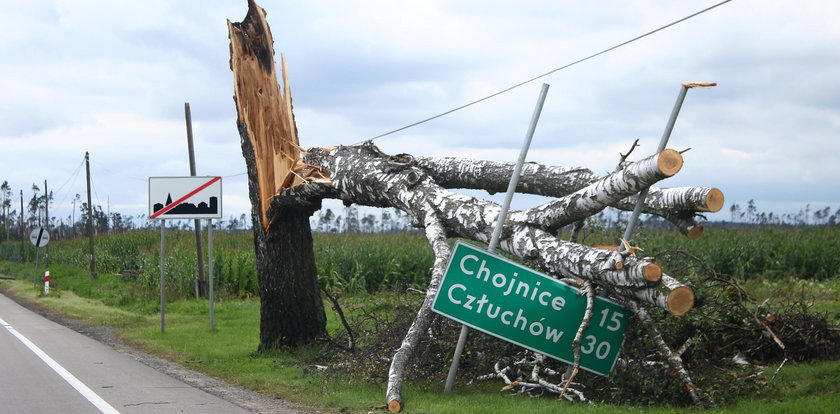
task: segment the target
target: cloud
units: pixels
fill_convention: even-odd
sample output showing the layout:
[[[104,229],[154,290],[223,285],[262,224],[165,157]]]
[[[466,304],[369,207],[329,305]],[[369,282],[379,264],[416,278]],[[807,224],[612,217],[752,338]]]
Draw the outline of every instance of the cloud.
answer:
[[[377,140],[385,152],[424,156],[453,155],[512,161],[516,158],[542,81],[552,84],[528,160],[551,164],[584,166],[601,173],[611,170],[636,137],[642,144],[633,159],[649,155],[657,145],[681,83],[694,80],[719,82],[718,88],[690,91],[670,142],[675,149],[690,148],[683,171],[662,185],[720,186],[729,202],[745,203],[753,197],[760,206],[786,208],[811,202],[840,206],[839,167],[834,155],[840,150],[840,80],[833,74],[839,65],[840,5],[830,2],[793,3],[780,0],[739,0],[612,52],[452,114]],[[6,162],[2,178],[18,190],[47,178],[56,190],[73,176],[85,151],[90,151],[99,195],[130,215],[144,212],[147,176],[187,175],[183,103],[190,101],[200,174],[233,176],[245,170],[235,123],[226,21],[241,21],[247,9],[246,1],[207,1],[197,8],[193,3],[152,0],[145,2],[61,0],[50,2],[0,2],[7,29],[0,41],[0,143]],[[286,54],[303,147],[353,143],[455,108],[633,37],[716,3],[712,0],[699,2],[610,1],[596,5],[567,1],[446,1],[264,2],[278,53]],[[250,212],[245,178],[237,175],[224,184],[225,213]],[[71,179],[62,191],[72,195],[85,190]]]

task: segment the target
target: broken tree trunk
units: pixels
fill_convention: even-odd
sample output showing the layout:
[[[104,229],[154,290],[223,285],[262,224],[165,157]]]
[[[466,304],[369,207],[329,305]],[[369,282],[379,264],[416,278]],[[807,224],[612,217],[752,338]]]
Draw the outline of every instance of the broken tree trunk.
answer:
[[[326,318],[318,286],[309,217],[321,206],[308,204],[289,205],[269,213],[268,209],[274,196],[281,190],[300,184],[304,181],[290,172],[295,168],[300,168],[297,132],[292,111],[291,97],[284,63],[282,74],[284,85],[282,91],[278,84],[274,58],[273,42],[265,17],[265,11],[250,0],[246,18],[240,23],[228,22],[231,56],[230,64],[234,77],[234,91],[242,149],[247,166],[254,234],[255,254],[260,293],[260,350],[271,349],[284,345],[292,346],[313,341],[326,333]]]
[[[287,344],[293,345],[315,339],[324,333],[324,312],[317,285],[308,217],[320,207],[322,198],[335,198],[350,204],[396,208],[409,213],[415,226],[424,228],[435,255],[427,296],[403,342],[392,359],[386,396],[389,409],[399,412],[404,406],[401,389],[404,372],[432,318],[430,309],[450,254],[446,237],[459,237],[487,243],[502,209],[493,202],[455,193],[448,188],[482,188],[494,193],[507,187],[513,164],[446,158],[417,160],[406,153],[388,157],[370,142],[360,145],[300,150],[284,63],[282,73],[283,89],[277,84],[272,37],[265,20],[265,12],[250,0],[248,14],[242,23],[228,23],[231,42],[231,61],[242,150],[247,163],[261,298],[261,349]],[[623,162],[620,169],[603,177],[586,170],[526,164],[517,191],[552,196],[555,200],[534,208],[511,213],[503,227],[499,248],[563,280],[582,281],[605,288],[614,299],[625,302],[638,300],[682,316],[694,306],[694,291],[666,273],[651,258],[637,257],[557,239],[554,233],[563,226],[580,221],[610,206],[631,210],[639,192],[678,172],[683,162],[681,154],[670,149],[636,162]],[[715,188],[688,187],[672,189],[651,188],[643,211],[667,218],[690,237],[700,236],[702,229],[693,218],[700,212],[720,210],[724,195]]]

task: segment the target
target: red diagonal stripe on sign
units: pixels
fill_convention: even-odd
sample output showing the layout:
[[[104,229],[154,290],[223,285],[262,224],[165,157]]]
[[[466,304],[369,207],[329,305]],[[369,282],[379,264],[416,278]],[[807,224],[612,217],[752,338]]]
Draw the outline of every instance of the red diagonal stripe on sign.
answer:
[[[150,216],[151,219],[155,219],[164,214],[184,201],[221,179],[221,177],[213,177],[211,180],[204,184],[177,200],[168,205],[163,207],[162,209]]]

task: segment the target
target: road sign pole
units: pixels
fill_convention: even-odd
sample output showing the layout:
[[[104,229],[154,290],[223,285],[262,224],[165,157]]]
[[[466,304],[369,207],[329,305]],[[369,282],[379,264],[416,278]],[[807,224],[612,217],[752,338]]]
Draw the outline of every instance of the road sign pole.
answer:
[[[33,279],[33,287],[37,288],[37,280],[39,261],[39,253],[40,249],[36,246],[36,259],[34,272]]]
[[[657,154],[663,151],[667,145],[686,96],[689,89],[697,87],[708,87],[715,86],[715,83],[688,83],[682,85],[666,126],[655,154]],[[649,191],[649,186],[640,191],[630,219],[623,235],[623,239],[629,241],[631,239],[638,219]],[[624,243],[620,243],[619,249],[623,251],[625,248]]]
[[[505,199],[502,206],[487,250],[493,254],[499,242],[500,237],[515,190],[518,183],[522,168],[525,160],[549,89],[549,85],[544,83],[541,90],[537,103],[516,164],[508,187]],[[448,374],[444,391],[448,393],[453,391],[455,379],[460,362],[460,360],[468,334],[468,326],[462,325],[452,362]]]
[[[160,329],[161,333],[165,333],[165,219],[161,219],[160,230],[161,234],[160,239]]]
[[[30,241],[35,248],[36,253],[36,257],[34,273],[33,278],[33,287],[37,288],[37,282],[40,252],[40,248],[48,245],[50,238],[49,232],[42,227],[38,227],[31,232],[29,237]]]
[[[208,232],[208,282],[209,284],[208,289],[209,305],[210,327],[211,330],[215,329],[214,322],[214,275],[213,268],[214,264],[213,249],[213,223],[212,219],[208,219],[208,226],[207,224]]]

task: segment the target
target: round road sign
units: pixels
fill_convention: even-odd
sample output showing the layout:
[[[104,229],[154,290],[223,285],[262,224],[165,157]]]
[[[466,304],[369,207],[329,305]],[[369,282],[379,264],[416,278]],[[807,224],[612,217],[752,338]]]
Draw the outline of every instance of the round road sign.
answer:
[[[42,227],[34,228],[29,237],[31,243],[36,247],[43,247],[47,245],[50,239],[49,233],[46,229]]]

